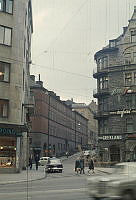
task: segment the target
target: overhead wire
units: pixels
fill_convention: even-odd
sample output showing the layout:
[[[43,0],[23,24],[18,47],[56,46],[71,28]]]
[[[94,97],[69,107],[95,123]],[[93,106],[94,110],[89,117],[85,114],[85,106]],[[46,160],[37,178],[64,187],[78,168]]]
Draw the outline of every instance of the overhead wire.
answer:
[[[46,51],[48,51],[52,45],[54,45],[57,41],[60,36],[65,30],[67,27],[71,22],[76,15],[78,15],[78,14],[83,7],[85,6],[88,1],[89,0],[85,0],[79,7],[76,11],[68,21],[63,27],[55,38],[55,40],[54,38],[50,45],[46,48]],[[45,50],[41,52],[42,53],[36,56],[37,58],[35,59],[37,59],[43,54]]]

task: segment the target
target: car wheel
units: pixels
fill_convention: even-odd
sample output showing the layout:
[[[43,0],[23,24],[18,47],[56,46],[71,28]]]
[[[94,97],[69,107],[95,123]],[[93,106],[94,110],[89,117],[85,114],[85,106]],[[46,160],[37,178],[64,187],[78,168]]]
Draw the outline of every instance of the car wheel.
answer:
[[[133,192],[134,191],[125,191],[123,195],[122,193],[122,200],[135,200],[135,198]]]

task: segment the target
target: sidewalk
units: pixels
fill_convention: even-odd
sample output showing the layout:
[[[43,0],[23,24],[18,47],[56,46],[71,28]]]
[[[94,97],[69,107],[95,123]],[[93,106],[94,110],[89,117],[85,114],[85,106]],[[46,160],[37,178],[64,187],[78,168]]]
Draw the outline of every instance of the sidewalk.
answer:
[[[21,173],[9,174],[0,174],[0,185],[8,184],[12,183],[16,183],[25,182],[28,180],[28,181],[32,181],[37,180],[44,179],[45,177],[44,167],[40,166],[39,167],[37,171],[35,169],[35,165],[33,165],[33,169],[31,170],[28,169],[28,173],[27,174],[27,170],[23,170]]]

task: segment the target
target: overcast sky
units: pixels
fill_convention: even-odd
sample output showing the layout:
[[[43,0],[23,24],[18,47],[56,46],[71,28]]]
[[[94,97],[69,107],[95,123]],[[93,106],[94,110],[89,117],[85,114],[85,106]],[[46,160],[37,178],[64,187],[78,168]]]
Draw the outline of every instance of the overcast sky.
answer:
[[[75,102],[83,102],[88,104],[93,98],[93,91],[96,87],[96,82],[93,76],[93,70],[96,66],[94,59],[94,54],[108,44],[108,41],[117,37],[122,33],[122,27],[128,25],[128,21],[131,17],[134,10],[134,4],[136,7],[136,0],[32,0],[33,8],[33,15],[34,31],[32,39],[32,60],[35,65],[32,65],[30,73],[36,75],[36,79],[38,79],[38,74],[41,74],[41,79],[44,83],[44,87],[50,90],[52,90],[60,96],[62,100],[73,98]]]

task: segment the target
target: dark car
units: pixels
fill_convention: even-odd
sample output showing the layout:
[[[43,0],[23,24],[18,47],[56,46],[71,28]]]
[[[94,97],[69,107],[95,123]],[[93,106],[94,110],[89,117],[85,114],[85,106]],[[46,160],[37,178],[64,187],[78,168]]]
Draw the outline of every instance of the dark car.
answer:
[[[58,172],[62,173],[63,167],[61,160],[56,158],[50,158],[47,163],[45,167],[45,170],[47,173]]]

